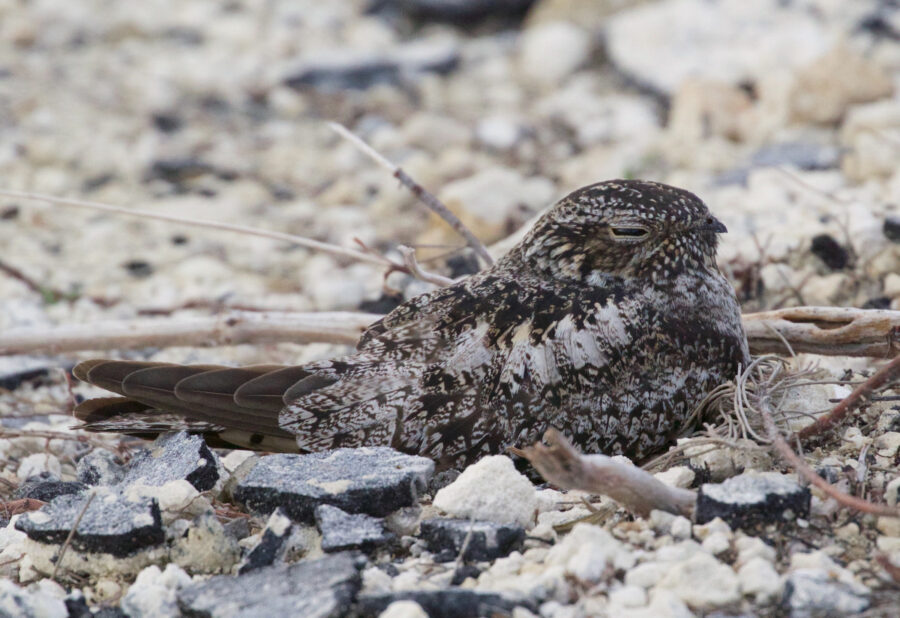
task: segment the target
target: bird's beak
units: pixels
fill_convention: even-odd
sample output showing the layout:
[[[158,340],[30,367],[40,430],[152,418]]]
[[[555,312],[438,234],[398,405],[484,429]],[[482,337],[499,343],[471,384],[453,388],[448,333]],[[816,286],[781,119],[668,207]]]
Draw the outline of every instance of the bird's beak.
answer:
[[[696,225],[695,229],[717,233],[727,233],[727,227],[720,221],[713,216],[709,216],[703,221]]]

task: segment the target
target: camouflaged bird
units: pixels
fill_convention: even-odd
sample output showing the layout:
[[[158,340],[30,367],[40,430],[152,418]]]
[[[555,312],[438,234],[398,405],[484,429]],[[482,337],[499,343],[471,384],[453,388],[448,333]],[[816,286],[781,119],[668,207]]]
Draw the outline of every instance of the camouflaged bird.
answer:
[[[668,446],[686,427],[693,408],[716,386],[732,377],[750,359],[735,293],[716,266],[717,235],[727,230],[693,193],[658,183],[624,180],[597,183],[573,192],[550,209],[521,242],[491,268],[450,285],[411,299],[371,326],[360,338],[356,354],[301,366],[260,366],[237,368],[94,360],[77,365],[76,377],[125,396],[80,403],[75,414],[90,430],[123,432],[148,437],[162,431],[183,428],[206,435],[214,444],[257,449],[307,452],[345,446],[382,445],[434,458],[440,468],[464,465],[482,456],[536,440],[552,425],[587,453],[624,454],[638,461]]]

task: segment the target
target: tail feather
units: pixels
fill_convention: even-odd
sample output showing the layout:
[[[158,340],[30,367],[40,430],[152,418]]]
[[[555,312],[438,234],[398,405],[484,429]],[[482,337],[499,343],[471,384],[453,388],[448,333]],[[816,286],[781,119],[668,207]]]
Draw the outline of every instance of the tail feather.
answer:
[[[238,369],[214,365],[198,365],[190,366],[144,362],[92,360],[78,364],[72,372],[77,378],[124,396],[88,400],[76,406],[75,417],[84,422],[83,428],[94,431],[114,431],[142,437],[151,437],[165,431],[184,429],[233,446],[271,450],[298,451],[295,436],[280,427],[278,417],[283,405],[284,389],[260,388],[283,385],[289,373],[285,369],[294,370],[292,375],[305,377],[308,373],[281,366],[263,365]],[[247,398],[237,398],[237,391],[250,384]],[[264,381],[267,375],[276,375],[275,379]],[[252,407],[243,403],[252,402]]]

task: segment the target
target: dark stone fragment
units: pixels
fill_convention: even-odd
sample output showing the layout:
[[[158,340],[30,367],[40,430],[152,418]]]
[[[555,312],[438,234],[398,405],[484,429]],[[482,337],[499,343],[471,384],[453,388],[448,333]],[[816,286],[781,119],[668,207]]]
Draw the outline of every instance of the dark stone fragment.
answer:
[[[187,236],[179,234],[171,236],[170,240],[173,245],[178,246],[184,245],[188,243],[189,239]]]
[[[811,252],[822,260],[829,269],[834,270],[842,270],[848,265],[849,259],[849,252],[831,236],[827,234],[816,235],[812,240]]]
[[[61,495],[77,494],[87,489],[88,486],[79,482],[63,482],[56,478],[48,479],[41,478],[43,474],[39,476],[31,477],[21,484],[13,494],[13,499],[31,498],[45,502],[49,502]]]
[[[259,542],[247,555],[238,570],[238,574],[243,574],[263,567],[270,566],[284,554],[286,542],[291,533],[292,522],[280,509],[276,509],[270,517]]]
[[[163,133],[173,133],[177,131],[181,128],[183,123],[180,117],[173,113],[157,113],[152,116],[152,125],[158,130]]]
[[[862,305],[861,309],[868,309],[883,310],[890,309],[891,303],[891,298],[883,296],[869,299]]]
[[[102,607],[92,612],[84,596],[78,591],[77,595],[74,593],[65,598],[64,602],[68,614],[68,618],[130,618],[127,614],[117,606],[109,607]]]
[[[835,168],[839,165],[841,153],[839,147],[808,142],[783,142],[762,147],[755,152],[751,159],[751,167],[779,167],[787,165],[804,170],[823,170]]]
[[[892,0],[880,3],[880,6],[877,10],[862,18],[857,25],[857,30],[869,33],[877,38],[882,38],[895,41],[900,41],[900,30],[893,20],[888,7],[897,6]]]
[[[108,553],[118,557],[125,557],[139,550],[156,546],[164,542],[165,536],[157,500],[148,498],[131,501],[116,493],[96,495],[85,511],[72,538],[71,547],[79,551],[94,553]],[[62,544],[67,539],[89,496],[68,494],[61,496],[39,510],[23,514],[16,522],[16,529],[26,533],[31,540],[47,544]]]
[[[451,585],[456,586],[460,585],[469,577],[476,579],[481,574],[481,569],[471,564],[464,564],[455,569],[453,577],[451,581]]]
[[[18,206],[11,206],[0,211],[0,220],[4,220],[4,221],[17,219],[20,213],[20,210]]]
[[[218,458],[209,449],[202,437],[182,431],[175,433],[163,435],[155,441],[149,450],[145,450],[136,455],[126,470],[122,483],[128,486],[138,482],[150,486],[161,486],[170,481],[183,479],[188,481],[199,491],[205,491],[213,488],[219,479],[219,471]]]
[[[774,523],[782,523],[798,518],[805,518],[809,516],[811,494],[808,488],[801,487],[797,482],[786,476],[776,473],[748,473],[729,479],[719,484],[706,484],[701,487],[698,496],[695,515],[697,523],[706,523],[719,516],[733,528],[743,528]]]
[[[46,377],[50,371],[45,367],[35,367],[20,371],[16,371],[11,373],[0,374],[0,388],[8,391],[12,391],[16,389],[24,383],[40,378]]]
[[[361,586],[360,570],[366,563],[359,555],[348,552],[293,564],[262,568],[240,576],[218,576],[186,586],[178,592],[178,605],[186,616],[215,617],[302,616],[306,618],[338,618],[348,615],[354,599]]]
[[[154,161],[147,175],[147,179],[161,179],[173,183],[178,183],[210,173],[214,171],[211,165],[203,161],[192,158],[177,158],[175,159],[163,159]]]
[[[414,505],[424,491],[434,470],[434,463],[430,459],[407,455],[386,447],[350,449],[346,448],[304,455],[280,454],[261,457],[236,486],[233,493],[235,501],[258,513],[268,514],[280,505],[294,521],[313,523],[315,508],[321,504],[330,504],[350,513],[362,513],[382,517],[402,507]]]
[[[398,12],[419,21],[454,24],[460,26],[471,26],[487,20],[508,24],[516,23],[522,19],[536,0],[379,0],[370,4],[370,10]]]
[[[448,74],[458,66],[460,57],[458,49],[454,46],[429,44],[411,44],[376,55],[370,53],[360,54],[350,54],[339,52],[324,54],[319,58],[307,60],[292,70],[283,80],[285,85],[298,90],[314,89],[325,92],[337,92],[345,90],[364,90],[378,84],[398,85],[411,80],[424,73]]]
[[[474,274],[480,271],[480,267],[477,256],[472,251],[467,251],[450,257],[446,260],[447,266],[450,270],[450,278],[457,278],[462,276]]]
[[[363,312],[382,314],[387,314],[398,306],[404,301],[401,295],[392,295],[383,293],[378,299],[370,300],[365,300],[359,305],[358,309]]]
[[[237,517],[223,525],[224,533],[229,537],[238,541],[251,535],[251,529],[249,519],[245,517]]]
[[[532,611],[537,611],[529,602],[508,597],[497,593],[455,588],[436,590],[416,590],[360,595],[357,606],[357,614],[362,618],[376,617],[393,602],[403,600],[411,600],[419,604],[430,618],[487,617],[502,617],[511,616],[514,607],[524,607]]]
[[[883,232],[886,237],[893,242],[900,242],[900,217],[896,216],[887,216],[883,224]]]
[[[86,179],[82,184],[82,189],[85,193],[94,191],[108,184],[115,179],[115,175],[112,173],[105,173]]]
[[[378,546],[386,544],[395,539],[394,535],[385,529],[383,520],[363,514],[350,514],[336,507],[325,504],[317,507],[315,513],[317,525],[322,535],[322,551],[329,553],[354,549],[369,551]]]
[[[525,531],[523,527],[512,524],[500,524],[492,522],[436,518],[422,521],[420,525],[420,537],[426,541],[428,550],[435,554],[435,560],[444,562],[456,560],[469,535],[469,539],[463,559],[475,561],[487,561],[508,555],[513,551],[521,548],[525,538]]]
[[[150,263],[143,260],[131,260],[122,265],[128,272],[132,276],[139,279],[148,277],[152,275],[154,271],[154,267]]]
[[[120,482],[124,476],[125,472],[121,464],[113,454],[103,449],[94,449],[79,460],[76,469],[78,481],[87,485],[103,485],[107,486],[114,485]]]
[[[857,588],[836,580],[824,569],[801,569],[787,575],[781,603],[783,609],[793,618],[812,618],[855,615],[866,610],[870,604],[867,592],[861,586]]]

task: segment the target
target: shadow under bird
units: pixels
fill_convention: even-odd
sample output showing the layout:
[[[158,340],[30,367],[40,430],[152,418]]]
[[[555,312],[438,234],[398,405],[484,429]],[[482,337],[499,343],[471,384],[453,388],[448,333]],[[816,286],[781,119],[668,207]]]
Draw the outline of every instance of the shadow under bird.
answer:
[[[646,181],[618,180],[589,185],[570,194],[549,209],[522,241],[490,269],[409,300],[367,329],[352,355],[298,366],[232,367],[104,360],[83,361],[73,369],[77,378],[122,395],[84,401],[74,411],[85,429],[152,437],[161,432],[183,429],[205,435],[212,445],[273,451],[308,452],[340,447],[383,445],[433,458],[440,468],[463,466],[487,454],[537,441],[550,426],[559,430],[586,453],[625,454],[638,462],[665,448],[688,429],[693,409],[716,386],[734,377],[750,358],[734,291],[716,266],[717,235],[727,230],[694,194],[674,187]]]

